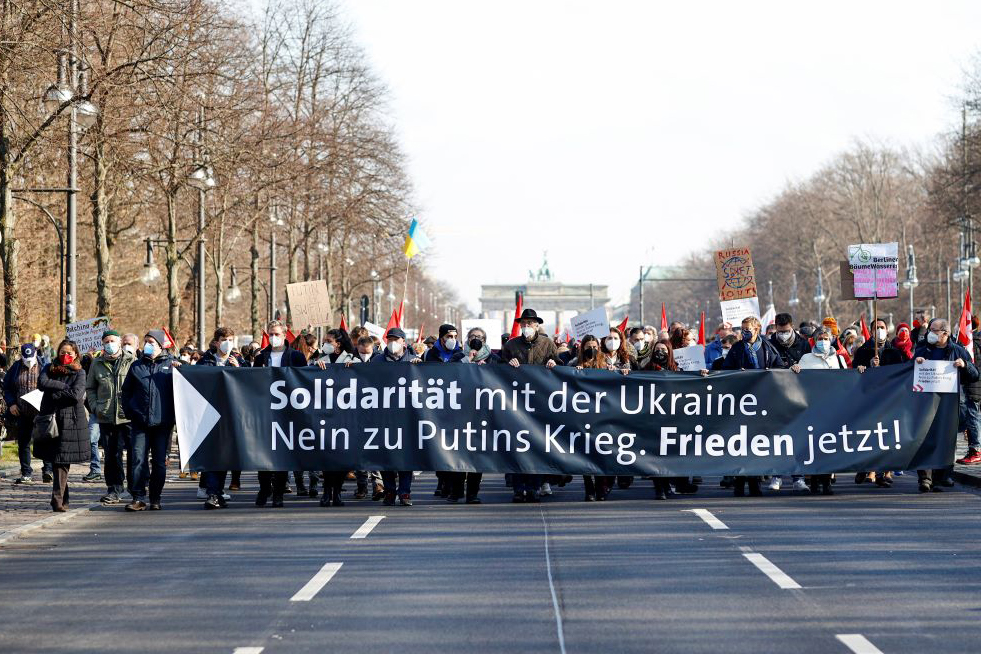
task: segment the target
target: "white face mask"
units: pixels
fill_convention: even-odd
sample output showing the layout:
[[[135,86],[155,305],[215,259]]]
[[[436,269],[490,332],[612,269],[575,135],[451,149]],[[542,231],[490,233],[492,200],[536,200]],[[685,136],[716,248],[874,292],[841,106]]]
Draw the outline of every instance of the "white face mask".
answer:
[[[653,340],[653,335],[645,333],[644,337],[644,341],[648,343],[652,342]]]
[[[283,346],[285,341],[284,336],[273,335],[275,336],[270,336],[269,340],[270,344],[273,348],[279,348]]]
[[[614,338],[610,337],[612,338],[607,338],[605,342],[607,350],[610,352],[616,352],[619,348],[620,344],[620,340],[618,338]]]
[[[777,332],[776,335],[777,339],[782,343],[786,344],[790,341],[793,335],[793,331],[788,331],[786,332]]]
[[[730,348],[724,348],[720,351],[722,352],[722,357],[725,358],[728,354],[730,350]]]
[[[937,344],[939,340],[939,335],[935,332],[931,331],[927,333],[926,339],[929,344],[933,345]]]
[[[531,340],[537,333],[537,328],[530,326],[526,326],[522,328],[522,334],[526,339]]]
[[[219,349],[224,355],[228,355],[232,350],[234,346],[233,341],[229,340],[224,340],[219,343]]]
[[[457,340],[453,338],[447,338],[444,343],[447,350],[452,351],[456,349],[457,345]]]
[[[131,344],[127,344],[123,346],[123,350],[129,353],[130,354],[135,356],[136,352],[136,347]]]
[[[36,365],[37,361],[36,355],[35,357],[25,358],[23,360],[24,364],[28,366],[28,368],[32,368]]]
[[[104,352],[110,356],[114,356],[118,353],[120,349],[120,345],[118,341],[109,341],[104,344]]]
[[[633,344],[634,348],[639,351],[643,349],[646,345],[646,340],[642,340],[638,341],[634,341]]]
[[[363,362],[364,361],[368,361],[372,355],[371,351],[367,353],[361,352],[359,352],[359,355]]]
[[[876,330],[876,336],[879,341],[883,341],[886,339],[887,335],[887,330],[882,328],[880,328]]]
[[[388,343],[388,349],[391,354],[395,355],[399,355],[403,350],[403,344],[397,340],[393,340]]]
[[[329,343],[325,343],[322,348],[322,352],[326,355],[334,354],[335,350],[334,345]]]
[[[829,353],[831,349],[831,343],[827,340],[820,339],[815,342],[814,348],[817,353],[821,355],[825,355]]]

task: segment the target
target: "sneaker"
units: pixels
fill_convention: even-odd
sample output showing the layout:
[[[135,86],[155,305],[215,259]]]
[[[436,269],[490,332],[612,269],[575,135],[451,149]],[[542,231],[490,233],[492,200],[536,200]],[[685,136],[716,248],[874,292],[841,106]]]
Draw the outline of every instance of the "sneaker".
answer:
[[[399,502],[401,506],[411,506],[413,505],[410,498],[410,494],[406,493],[399,496]]]
[[[221,494],[221,498],[225,501],[231,500],[232,496],[228,493],[226,492]]]
[[[767,489],[774,491],[780,491],[782,483],[782,478],[778,476],[772,476],[769,484]]]
[[[155,502],[151,501],[147,506],[147,509],[151,511],[158,511],[163,510],[159,501]]]
[[[793,485],[793,490],[799,492],[808,492],[809,488],[803,478],[799,478],[794,480]]]
[[[31,485],[35,483],[34,482],[31,476],[21,476],[14,481],[15,484]]]
[[[206,500],[204,504],[204,508],[208,510],[214,510],[222,508],[217,495],[208,495]]]
[[[981,451],[975,450],[970,450],[966,456],[962,458],[957,460],[956,463],[964,465],[969,465],[981,463]]]
[[[208,493],[207,493],[206,489],[198,487],[196,495],[197,499],[208,499],[209,497]]]
[[[100,497],[100,502],[104,505],[114,505],[119,503],[120,499],[117,493],[113,492],[109,492],[101,498]]]
[[[541,495],[547,496],[551,496],[553,492],[549,483],[546,482],[541,485],[540,491]]]
[[[89,483],[102,480],[103,478],[101,474],[96,472],[91,472],[82,477],[82,481]]]
[[[140,500],[135,499],[124,507],[126,511],[143,511],[147,509],[146,503]]]

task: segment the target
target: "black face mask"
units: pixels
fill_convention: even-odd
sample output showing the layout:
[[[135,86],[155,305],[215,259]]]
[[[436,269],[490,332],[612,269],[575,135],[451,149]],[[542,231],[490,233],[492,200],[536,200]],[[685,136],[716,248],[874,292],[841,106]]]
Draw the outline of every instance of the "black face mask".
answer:
[[[653,357],[654,360],[659,363],[666,363],[668,359],[667,353],[662,350],[658,350],[654,352]]]
[[[588,347],[583,350],[583,355],[585,359],[589,359],[593,358],[596,354],[598,348],[592,347]]]
[[[484,343],[481,339],[477,338],[471,338],[468,344],[471,350],[478,351],[482,349]]]

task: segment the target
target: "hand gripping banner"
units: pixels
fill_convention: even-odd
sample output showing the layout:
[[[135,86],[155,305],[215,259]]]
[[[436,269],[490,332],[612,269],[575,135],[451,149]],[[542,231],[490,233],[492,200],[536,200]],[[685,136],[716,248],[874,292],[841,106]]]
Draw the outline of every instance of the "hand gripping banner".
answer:
[[[611,371],[500,365],[380,363],[330,367],[247,369],[183,366],[173,374],[181,468],[200,470],[419,470],[675,476],[712,475],[811,474],[865,470],[900,470],[943,467],[953,461],[958,413],[957,393],[913,393],[912,363],[858,371],[747,371],[714,373],[704,378],[695,373],[635,373],[625,376]]]

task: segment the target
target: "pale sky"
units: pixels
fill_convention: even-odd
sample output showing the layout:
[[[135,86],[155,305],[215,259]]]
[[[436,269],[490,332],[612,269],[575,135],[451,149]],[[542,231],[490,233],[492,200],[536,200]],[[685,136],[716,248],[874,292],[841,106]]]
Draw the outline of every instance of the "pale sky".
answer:
[[[524,283],[528,269],[539,267],[545,249],[554,275],[563,282],[609,284],[614,302],[624,302],[642,263],[669,264],[704,246],[710,237],[774,196],[787,182],[808,176],[859,137],[899,146],[928,147],[934,136],[960,121],[955,99],[972,56],[981,49],[981,2],[683,2],[498,0],[494,2],[399,0],[339,0],[377,74],[391,88],[391,116],[408,159],[421,219],[434,244],[429,264],[434,273],[455,287],[475,311],[481,283]]]

